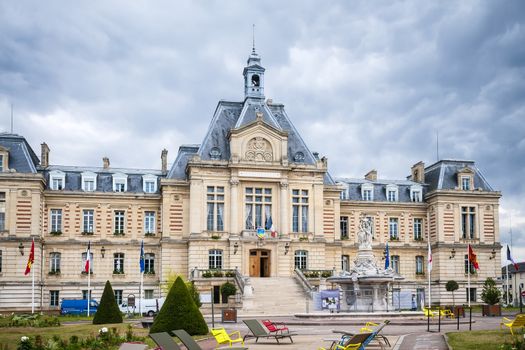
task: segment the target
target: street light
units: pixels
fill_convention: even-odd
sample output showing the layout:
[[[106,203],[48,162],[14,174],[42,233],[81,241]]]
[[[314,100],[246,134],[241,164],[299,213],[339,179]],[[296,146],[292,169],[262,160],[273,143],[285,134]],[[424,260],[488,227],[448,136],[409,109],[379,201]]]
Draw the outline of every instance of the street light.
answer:
[[[21,255],[24,255],[24,244],[21,242],[20,241],[18,248]]]
[[[104,258],[106,250],[104,246],[102,246],[101,250],[100,250],[102,258]]]

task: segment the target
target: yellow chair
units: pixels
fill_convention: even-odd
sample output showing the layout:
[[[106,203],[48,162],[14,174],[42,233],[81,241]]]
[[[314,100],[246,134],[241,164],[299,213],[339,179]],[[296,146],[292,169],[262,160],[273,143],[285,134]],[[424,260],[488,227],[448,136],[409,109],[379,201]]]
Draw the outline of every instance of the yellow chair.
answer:
[[[449,309],[440,309],[439,311],[441,316],[444,317],[455,318],[454,313]]]
[[[503,316],[503,320],[505,320],[500,323],[500,329],[502,329],[504,325],[505,326],[510,328],[511,334],[514,335],[513,330],[513,328],[525,328],[525,314],[518,314],[514,320],[504,317]]]
[[[244,342],[241,335],[239,331],[236,331],[228,334],[224,327],[222,328],[211,329],[212,334],[215,338],[218,344],[219,345],[224,344],[228,344],[230,348],[234,343],[238,343],[240,342],[244,347]],[[237,334],[237,338],[233,338],[231,337]]]
[[[373,330],[369,327],[374,327],[379,326],[379,324],[372,322],[366,322],[365,326],[360,329],[361,334],[362,333],[367,332],[373,332]]]
[[[436,311],[423,307],[423,309],[425,317],[430,317],[428,316],[433,317],[438,316],[438,311]]]

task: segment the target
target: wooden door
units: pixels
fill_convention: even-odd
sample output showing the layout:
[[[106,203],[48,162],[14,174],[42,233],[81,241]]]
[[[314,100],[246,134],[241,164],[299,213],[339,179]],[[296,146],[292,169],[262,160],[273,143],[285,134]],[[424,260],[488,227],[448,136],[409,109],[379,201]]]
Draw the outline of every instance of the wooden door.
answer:
[[[250,277],[260,277],[260,260],[259,251],[257,250],[250,250],[250,254],[249,265],[250,263],[249,271]]]

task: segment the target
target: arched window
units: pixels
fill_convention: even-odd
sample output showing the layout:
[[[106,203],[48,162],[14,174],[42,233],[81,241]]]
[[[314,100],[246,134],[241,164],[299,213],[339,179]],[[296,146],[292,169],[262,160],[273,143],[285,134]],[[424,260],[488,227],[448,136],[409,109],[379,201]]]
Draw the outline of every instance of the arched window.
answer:
[[[303,270],[307,269],[307,262],[308,252],[305,250],[296,250],[295,253],[294,260],[296,269]]]

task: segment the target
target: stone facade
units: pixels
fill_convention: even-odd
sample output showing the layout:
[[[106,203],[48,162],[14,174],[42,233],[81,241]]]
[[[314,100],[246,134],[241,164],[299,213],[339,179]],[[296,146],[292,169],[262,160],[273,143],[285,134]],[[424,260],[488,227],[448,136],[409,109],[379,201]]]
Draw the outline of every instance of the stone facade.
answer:
[[[397,287],[413,290],[428,288],[427,245],[430,240],[433,256],[432,301],[449,304],[452,298],[443,286],[452,278],[460,284],[455,301],[464,302],[467,276],[464,269],[467,244],[473,244],[481,269],[470,279],[478,299],[484,278],[499,276],[500,254],[498,213],[500,193],[491,188],[473,162],[442,160],[426,168],[422,162],[415,164],[406,180],[381,180],[373,170],[364,179],[333,179],[329,172],[327,160],[310,151],[287,116],[283,106],[264,98],[264,72],[258,55],[253,51],[244,70],[245,98],[243,102],[220,101],[202,144],[181,146],[171,169],[167,169],[166,150],[161,152],[161,170],[113,168],[106,157],[102,167],[54,166],[48,144],[43,143],[40,161],[23,136],[8,134],[0,135],[1,156],[0,191],[4,198],[0,206],[3,217],[0,233],[0,310],[28,310],[31,306],[31,275],[24,276],[31,240],[35,239],[35,298],[38,310],[58,310],[57,299],[81,298],[87,287],[87,274],[82,274],[87,244],[91,242],[93,273],[91,279],[93,297],[99,300],[106,279],[122,297],[139,293],[139,242],[144,241],[148,273],[143,276],[146,297],[160,297],[163,283],[173,273],[191,277],[197,271],[220,269],[237,269],[243,276],[282,277],[292,276],[295,269],[342,271],[350,269],[358,247],[356,236],[360,217],[371,217],[373,230],[372,248],[377,260],[381,259],[388,242],[391,262],[404,279]]]

